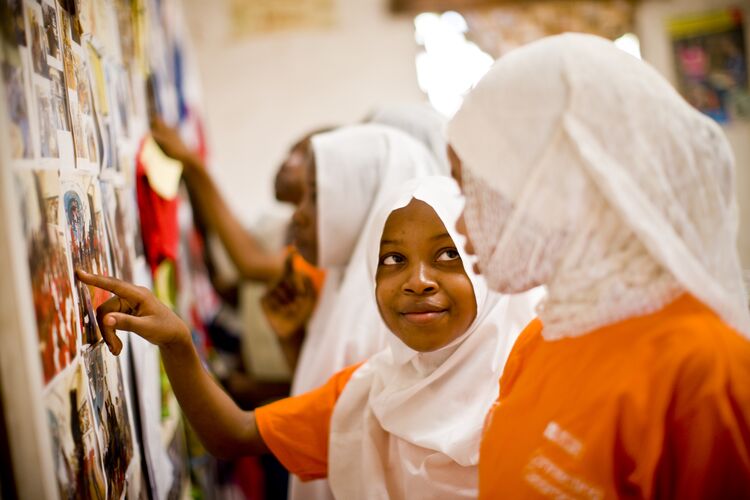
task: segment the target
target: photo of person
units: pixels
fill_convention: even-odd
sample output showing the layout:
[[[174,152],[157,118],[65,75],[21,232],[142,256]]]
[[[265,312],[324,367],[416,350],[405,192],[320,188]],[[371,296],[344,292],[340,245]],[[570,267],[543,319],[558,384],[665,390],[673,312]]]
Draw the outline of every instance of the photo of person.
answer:
[[[59,219],[59,179],[56,171],[17,170],[15,180],[20,196],[22,217],[37,330],[44,383],[49,383],[56,375],[70,364],[78,353],[77,315],[72,288],[72,274],[66,252],[65,235],[62,227],[58,225]]]
[[[47,61],[47,54],[49,53],[47,37],[42,21],[41,9],[38,4],[26,3],[26,9],[25,10],[27,17],[29,29],[30,47],[34,71],[38,74],[43,76],[49,79],[49,65]]]
[[[11,156],[15,158],[33,158],[33,149],[30,131],[27,94],[23,76],[23,70],[21,66],[12,64],[5,60],[2,64],[2,76],[5,88],[6,100],[9,117]]]
[[[72,175],[63,179],[63,203],[73,268],[110,275],[109,258],[107,251],[107,242],[98,184],[92,175]],[[95,309],[108,298],[109,294],[93,287],[87,287],[77,281],[76,291],[78,295],[82,343],[90,345],[98,342],[102,338],[96,321]]]
[[[47,41],[48,54],[55,59],[60,59],[60,52],[58,28],[57,15],[55,7],[44,3],[42,6],[44,25]]]
[[[37,82],[35,86],[36,92],[37,112],[39,129],[40,149],[41,156],[45,158],[51,158],[58,157],[59,153],[57,138],[57,130],[55,127],[56,120],[49,88]]]
[[[109,498],[119,498],[125,488],[127,469],[134,455],[130,421],[125,401],[125,394],[119,360],[110,353],[105,344],[101,343],[86,351],[83,356],[87,371],[95,421],[100,439],[104,467],[107,472]]]
[[[99,443],[97,439],[87,384],[80,363],[75,369],[66,373],[64,378],[57,381],[45,397],[45,403],[52,444],[54,471],[59,493],[61,499],[73,499],[104,500],[107,496],[105,476],[102,464]]]

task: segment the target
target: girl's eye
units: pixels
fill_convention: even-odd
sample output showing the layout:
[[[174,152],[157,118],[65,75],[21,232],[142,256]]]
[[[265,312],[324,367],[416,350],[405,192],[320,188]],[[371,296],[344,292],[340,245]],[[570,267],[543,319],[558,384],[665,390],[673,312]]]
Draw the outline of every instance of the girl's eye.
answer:
[[[396,254],[389,254],[383,257],[382,257],[380,261],[381,265],[394,265],[402,263],[404,260],[403,256]]]
[[[460,256],[458,252],[455,248],[450,248],[442,251],[438,256],[437,261],[450,261],[459,260]]]

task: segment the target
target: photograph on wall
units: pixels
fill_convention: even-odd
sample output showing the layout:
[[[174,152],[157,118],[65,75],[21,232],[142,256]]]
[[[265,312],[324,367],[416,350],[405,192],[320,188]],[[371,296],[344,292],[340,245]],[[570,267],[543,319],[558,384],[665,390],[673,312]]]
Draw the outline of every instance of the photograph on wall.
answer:
[[[6,0],[5,12],[8,18],[7,20],[10,24],[11,41],[15,42],[15,46],[26,46],[25,24],[23,10],[24,12],[23,6],[24,0]]]
[[[121,369],[118,359],[110,353],[104,342],[84,350],[83,357],[87,373],[95,422],[99,436],[103,462],[106,473],[109,498],[119,498],[126,488],[127,472],[134,455],[131,426],[127,408]]]
[[[51,92],[48,85],[41,84],[37,81],[34,86],[35,92],[37,115],[39,129],[38,130],[40,145],[40,153],[43,158],[51,158],[58,157],[59,153],[55,114],[53,105]]]
[[[65,74],[65,79],[68,89],[76,92],[76,78],[75,67],[73,57],[73,44],[71,28],[72,17],[63,9],[59,8],[60,18],[60,35],[62,47],[63,62]]]
[[[11,60],[11,51],[6,51],[4,60],[0,63],[2,67],[2,75],[5,91],[6,108],[9,116],[10,150],[12,158],[33,158],[33,147],[31,131],[28,95],[22,62],[20,58],[20,54],[17,50],[12,52],[16,60]]]
[[[29,44],[34,72],[46,78],[49,78],[49,64],[47,59],[49,52],[46,30],[44,28],[42,10],[41,5],[37,2],[26,0],[25,5],[26,16],[27,20]]]
[[[129,282],[133,282],[133,264],[136,253],[134,242],[135,234],[134,228],[135,224],[134,217],[135,203],[133,203],[128,189],[117,188],[111,183],[102,181],[101,185],[103,206],[108,237],[110,244],[114,276]]]
[[[42,3],[42,8],[44,27],[47,40],[48,55],[51,57],[59,60],[61,55],[59,43],[59,38],[57,16],[56,10],[54,6],[46,3]]]
[[[96,433],[93,412],[89,396],[87,381],[79,363],[71,370],[67,370],[59,380],[50,388],[45,396],[45,404],[51,436],[55,477],[61,499],[74,499],[103,500],[108,497],[99,443]]]
[[[750,98],[748,79],[747,57],[742,12],[739,8],[729,8],[700,14],[680,17],[670,20],[667,25],[672,41],[673,56],[677,75],[678,89],[688,102],[702,112],[720,122],[727,122],[737,118],[750,119]]]
[[[96,178],[92,175],[69,173],[62,178],[62,201],[73,268],[96,274],[110,275],[109,257],[107,250],[108,246],[100,193]],[[80,322],[83,344],[95,344],[102,338],[98,327],[95,314],[96,308],[109,298],[109,293],[96,287],[87,286],[77,281],[75,290],[78,295]]]
[[[57,130],[71,132],[70,115],[67,102],[67,94],[62,71],[52,68],[50,69],[51,79],[51,96],[53,108],[53,113]]]
[[[49,383],[56,375],[70,364],[78,353],[78,318],[72,287],[72,275],[68,259],[64,230],[59,224],[59,180],[56,170],[35,171],[31,170],[19,170],[15,177],[21,203],[22,224],[24,231],[33,298],[44,383]]]

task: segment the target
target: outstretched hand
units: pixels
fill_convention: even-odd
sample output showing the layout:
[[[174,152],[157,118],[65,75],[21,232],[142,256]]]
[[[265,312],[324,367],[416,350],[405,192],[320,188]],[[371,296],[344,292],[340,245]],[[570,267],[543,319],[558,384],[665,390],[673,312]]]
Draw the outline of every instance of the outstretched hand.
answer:
[[[116,330],[132,331],[152,343],[160,347],[168,347],[182,341],[190,341],[190,331],[186,324],[171,310],[153,295],[147,288],[134,285],[115,278],[91,274],[77,268],[76,277],[82,282],[108,291],[115,294],[98,307],[96,312],[97,320],[103,337],[111,352],[116,355],[121,352],[122,343],[116,334]]]
[[[159,117],[154,117],[151,121],[151,134],[153,138],[167,156],[179,161],[186,167],[191,167],[201,162],[196,161],[197,156],[193,150],[184,143],[177,129],[169,126]]]
[[[311,279],[307,276],[297,271],[293,266],[294,253],[290,253],[285,262],[282,276],[265,294],[261,300],[262,309],[271,327],[279,338],[283,340],[290,338],[302,330],[308,321],[316,305],[317,295]]]

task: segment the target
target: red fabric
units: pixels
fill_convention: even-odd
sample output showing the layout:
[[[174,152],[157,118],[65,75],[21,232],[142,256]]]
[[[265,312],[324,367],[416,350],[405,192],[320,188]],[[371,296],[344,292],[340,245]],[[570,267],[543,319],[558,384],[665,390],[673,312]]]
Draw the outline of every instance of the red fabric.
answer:
[[[178,215],[178,198],[167,200],[161,197],[151,188],[146,173],[148,167],[142,163],[141,153],[145,140],[141,142],[136,159],[136,180],[137,200],[140,216],[142,236],[146,257],[153,275],[158,266],[163,260],[168,259],[177,262],[179,238]]]

